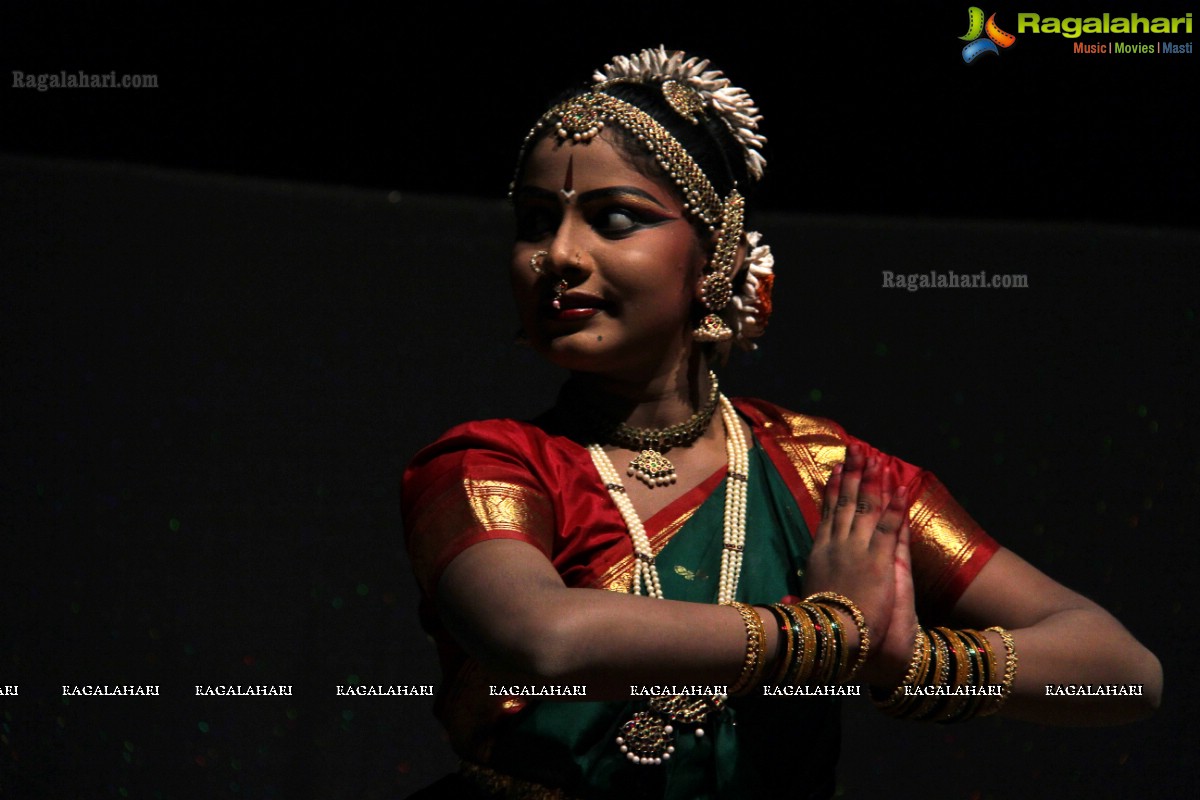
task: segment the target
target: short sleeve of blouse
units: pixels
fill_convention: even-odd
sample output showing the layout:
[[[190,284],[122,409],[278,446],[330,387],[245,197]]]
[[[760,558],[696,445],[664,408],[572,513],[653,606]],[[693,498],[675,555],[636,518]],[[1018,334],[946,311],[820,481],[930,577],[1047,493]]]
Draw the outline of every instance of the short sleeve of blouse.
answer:
[[[970,584],[999,548],[999,544],[976,522],[932,473],[923,470],[909,488],[916,488],[916,494],[909,507],[910,528],[912,532],[911,549],[915,589],[935,617],[948,613]]]
[[[534,428],[511,420],[490,420],[457,426],[417,454],[403,475],[401,492],[406,548],[419,585],[425,596],[432,596],[443,570],[457,555],[473,544],[490,539],[512,539],[528,542],[550,557],[551,553],[554,511],[546,490],[525,454],[537,451]]]
[[[797,414],[758,400],[740,400],[739,406],[755,424],[756,431],[786,478],[794,487],[795,495],[813,531],[819,522],[825,486],[835,465],[844,461],[847,447],[857,443],[863,447],[865,456],[878,456],[895,471],[899,484],[908,487],[910,499],[909,511],[914,587],[922,619],[928,614],[931,622],[945,616],[1000,546],[976,523],[932,473],[886,454],[846,433],[839,425],[827,419]]]

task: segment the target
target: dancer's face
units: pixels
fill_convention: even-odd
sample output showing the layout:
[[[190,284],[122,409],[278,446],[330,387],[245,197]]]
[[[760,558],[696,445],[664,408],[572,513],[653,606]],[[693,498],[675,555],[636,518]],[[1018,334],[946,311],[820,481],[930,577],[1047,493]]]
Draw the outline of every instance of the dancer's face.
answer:
[[[587,142],[573,143],[544,138],[531,150],[514,196],[517,230],[511,265],[512,284],[522,324],[534,347],[556,364],[577,371],[634,376],[674,362],[693,347],[692,330],[700,277],[708,256],[672,186],[637,169],[615,148],[607,131]],[[530,266],[531,258],[540,250],[547,254],[539,258],[540,276]]]

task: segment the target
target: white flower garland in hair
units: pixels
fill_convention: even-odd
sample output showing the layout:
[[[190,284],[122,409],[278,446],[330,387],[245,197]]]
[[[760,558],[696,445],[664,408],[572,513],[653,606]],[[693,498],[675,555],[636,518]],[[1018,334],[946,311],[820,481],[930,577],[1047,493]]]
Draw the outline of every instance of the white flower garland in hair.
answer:
[[[669,54],[661,44],[658,49],[646,49],[636,54],[614,57],[613,61],[595,72],[593,78],[596,83],[617,79],[627,79],[639,82],[675,80],[687,84],[697,91],[725,122],[741,146],[749,173],[756,180],[761,179],[766,163],[760,151],[767,138],[756,132],[762,117],[749,94],[742,88],[733,86],[720,70],[707,70],[710,61],[688,56],[680,50]]]
[[[768,245],[760,245],[762,234],[756,231],[749,231],[744,234],[750,249],[747,255],[747,273],[740,293],[732,298],[731,303],[734,310],[732,325],[735,340],[744,350],[753,351],[758,347],[752,340],[762,336],[768,324],[774,276],[774,259]]]

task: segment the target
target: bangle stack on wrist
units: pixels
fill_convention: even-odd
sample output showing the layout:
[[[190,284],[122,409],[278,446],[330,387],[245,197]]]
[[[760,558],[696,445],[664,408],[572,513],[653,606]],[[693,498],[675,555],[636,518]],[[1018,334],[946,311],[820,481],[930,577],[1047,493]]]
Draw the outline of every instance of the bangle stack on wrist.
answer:
[[[779,655],[773,670],[763,679],[766,658],[765,633],[761,620],[753,607],[742,603],[731,603],[740,613],[746,626],[747,638],[745,661],[736,683],[730,688],[730,695],[744,694],[762,683],[771,686],[848,683],[853,680],[869,653],[870,642],[869,631],[862,613],[848,597],[829,592],[814,594],[798,604],[777,604],[767,607],[780,627]],[[858,631],[858,648],[855,657],[851,660],[851,647],[837,612],[839,608],[845,610],[852,618]]]
[[[1003,665],[983,632],[971,629],[955,630],[943,627],[918,628],[908,669],[899,685],[889,693],[872,692],[874,703],[886,714],[899,718],[952,723],[997,713],[1012,692],[1018,664],[1014,637],[1000,626],[986,629],[997,633],[1004,643]],[[740,612],[747,635],[745,658],[736,682],[729,689],[730,695],[746,694],[759,685],[784,686],[845,684],[853,681],[870,654],[870,635],[864,616],[851,599],[831,591],[811,595],[799,603],[766,606],[780,628],[777,658],[770,673],[766,673],[766,630],[754,606],[739,602],[726,603]],[[859,635],[857,652],[853,653],[837,611],[844,610],[853,619]]]
[[[866,624],[865,618],[856,605],[848,597],[832,592],[820,592],[806,598],[806,602],[826,601],[822,606],[832,605],[843,609],[852,617],[859,634],[859,641],[857,657],[844,678],[839,681],[845,683],[851,682],[868,658],[870,646],[869,630]],[[836,616],[826,609],[832,620],[836,621]]]
[[[999,633],[1005,644],[1004,670],[999,668],[995,654],[983,633],[976,630],[952,630],[941,626],[930,629],[919,627],[909,668],[900,684],[886,697],[874,696],[874,703],[885,713],[893,717],[949,723],[965,721],[977,716],[996,713],[1011,693],[1017,666],[1015,643],[1007,631],[1000,628],[987,629]]]

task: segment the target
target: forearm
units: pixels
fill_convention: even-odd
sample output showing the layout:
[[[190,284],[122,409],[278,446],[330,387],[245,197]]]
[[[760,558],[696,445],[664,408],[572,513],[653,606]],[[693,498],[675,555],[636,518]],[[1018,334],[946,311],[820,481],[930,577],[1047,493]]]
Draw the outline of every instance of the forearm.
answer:
[[[1000,549],[968,588],[954,609],[954,626],[981,629],[996,625],[1007,628],[1014,638],[1019,664],[1014,683],[1014,694],[1000,711],[1003,715],[1044,723],[1070,725],[1108,725],[1134,721],[1150,714],[1159,704],[1162,688],[1162,672],[1157,658],[1139,643],[1118,621],[1097,604],[1050,579],[1007,549]],[[1047,693],[1046,686],[1086,685],[1091,686],[1141,685],[1143,695],[1077,696]],[[1005,658],[1001,637],[990,632],[987,637],[998,660]]]
[[[1162,688],[1162,671],[1157,658],[1139,643],[1108,613],[1096,606],[1060,611],[1029,627],[1012,630],[1019,662],[1012,694],[1000,713],[1005,716],[1045,723],[1083,726],[1119,724],[1145,718],[1159,705]],[[987,635],[998,660],[1003,658],[1004,646],[998,634],[990,631]],[[1119,693],[1083,695],[1076,687],[1102,687],[1098,691]]]
[[[445,625],[463,648],[494,674],[511,680],[588,686],[588,699],[627,698],[632,685],[731,685],[737,680],[746,658],[747,631],[739,611],[727,606],[656,599],[600,590],[565,587],[556,573],[529,566],[519,543],[491,541],[468,549],[450,565],[439,588],[438,607]],[[766,609],[757,609],[765,623],[767,670],[771,668],[779,639]]]
[[[581,683],[589,685],[589,696],[627,698],[631,685],[734,685],[746,659],[747,631],[741,615],[732,607],[654,599],[587,589],[563,589],[554,603],[554,622],[546,627],[550,634],[540,671],[564,683]],[[771,667],[777,640],[769,620],[764,620],[767,639],[767,670]],[[757,608],[761,620],[766,612]]]

